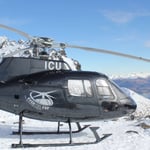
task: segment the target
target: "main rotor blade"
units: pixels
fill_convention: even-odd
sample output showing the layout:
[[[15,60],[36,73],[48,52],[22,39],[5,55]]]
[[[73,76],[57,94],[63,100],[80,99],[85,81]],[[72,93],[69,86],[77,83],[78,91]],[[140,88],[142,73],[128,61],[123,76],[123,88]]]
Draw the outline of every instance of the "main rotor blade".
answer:
[[[3,28],[14,32],[20,35],[25,37],[26,38],[30,40],[31,39],[33,39],[31,38],[33,37],[28,34],[24,32],[14,28],[1,24],[0,23],[0,28]]]
[[[139,60],[143,61],[150,62],[150,59],[145,58],[132,55],[121,53],[109,50],[102,49],[96,48],[87,47],[74,45],[66,45],[66,47],[75,48],[82,49],[83,50],[96,52],[109,54],[114,55],[115,55],[128,58],[133,59]]]

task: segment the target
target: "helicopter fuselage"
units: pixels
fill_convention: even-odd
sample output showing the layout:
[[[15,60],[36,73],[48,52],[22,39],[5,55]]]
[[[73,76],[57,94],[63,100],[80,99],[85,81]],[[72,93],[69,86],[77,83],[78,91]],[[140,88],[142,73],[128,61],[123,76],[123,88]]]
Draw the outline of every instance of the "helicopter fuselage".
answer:
[[[114,118],[123,116],[126,114],[131,113],[136,110],[136,105],[134,101],[128,96],[105,75],[100,73],[94,72],[81,71],[61,70],[43,70],[44,71],[36,72],[36,71],[30,74],[17,75],[4,82],[0,82],[0,109],[13,113],[18,114],[18,115],[23,112],[24,116],[34,119],[44,120],[51,121],[67,121],[69,118],[73,121],[84,121],[104,119]],[[45,65],[45,62],[43,63],[43,59],[41,62]],[[18,66],[21,67],[18,62]],[[51,65],[54,66],[54,63]],[[0,65],[4,65],[3,63]],[[40,61],[39,59],[39,65]],[[30,62],[29,67],[31,63]]]

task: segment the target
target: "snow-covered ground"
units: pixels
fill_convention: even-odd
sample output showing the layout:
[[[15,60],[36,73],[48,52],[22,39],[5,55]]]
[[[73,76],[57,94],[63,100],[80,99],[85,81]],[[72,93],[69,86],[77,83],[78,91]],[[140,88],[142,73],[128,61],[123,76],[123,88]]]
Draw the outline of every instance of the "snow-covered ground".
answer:
[[[91,145],[73,146],[51,147],[52,148],[47,147],[43,147],[31,148],[29,149],[44,150],[49,150],[47,149],[56,150],[68,150],[72,149],[79,150],[134,150],[150,150],[150,143],[149,145],[150,137],[150,118],[144,118],[150,114],[150,109],[146,109],[150,107],[150,101],[132,91],[125,89],[128,94],[134,98],[138,105],[138,108],[136,112],[136,120],[131,120],[127,117],[120,118],[116,120],[99,121],[95,122],[82,123],[82,125],[87,124],[91,124],[92,126],[96,126],[100,127],[98,130],[99,135],[107,134],[108,132],[113,134],[107,138],[99,143]],[[19,139],[19,135],[12,135],[12,131],[17,130],[18,124],[18,116],[2,111],[0,111],[0,149],[7,149],[5,150],[11,149],[11,143],[18,143]],[[48,143],[61,142],[65,142],[69,141],[69,135],[66,135],[61,135],[23,135],[23,139],[24,143]],[[42,130],[46,131],[51,130],[57,130],[57,123],[40,121],[24,118],[24,129],[31,130]],[[88,128],[83,131],[79,133],[73,134],[73,142],[86,142],[95,140],[92,133],[89,128]],[[61,129],[68,129],[68,125],[64,123]],[[73,130],[77,126],[73,125]]]

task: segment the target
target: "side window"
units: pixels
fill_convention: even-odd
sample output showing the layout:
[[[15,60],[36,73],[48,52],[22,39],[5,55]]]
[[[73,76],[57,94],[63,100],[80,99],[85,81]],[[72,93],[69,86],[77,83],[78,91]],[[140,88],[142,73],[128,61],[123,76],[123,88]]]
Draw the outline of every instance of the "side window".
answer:
[[[96,84],[98,92],[98,95],[101,97],[99,98],[106,99],[114,99],[114,96],[110,87],[107,82],[103,79],[98,79],[97,81],[96,79]]]
[[[68,80],[68,90],[70,95],[73,96],[80,96],[91,97],[92,95],[92,89],[91,84],[89,80],[82,80],[70,79],[72,80]]]
[[[82,96],[84,94],[84,90],[82,80],[68,80],[68,86],[69,94],[73,96]]]

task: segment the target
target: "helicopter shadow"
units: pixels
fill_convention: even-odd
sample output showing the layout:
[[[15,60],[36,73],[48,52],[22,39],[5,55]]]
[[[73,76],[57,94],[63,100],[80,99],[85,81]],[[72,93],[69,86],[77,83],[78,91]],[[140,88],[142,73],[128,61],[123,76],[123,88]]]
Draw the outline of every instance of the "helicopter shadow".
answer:
[[[69,134],[45,134],[43,135],[39,134],[35,134],[33,135],[23,135],[23,139],[36,140],[34,139],[47,140],[58,140],[62,139],[64,140],[68,140],[69,136]],[[14,139],[18,139],[19,135],[13,135],[12,132],[17,130],[17,126],[15,125],[8,125],[4,123],[0,123],[0,139],[5,138]],[[24,131],[46,131],[50,130],[51,132],[55,128],[51,127],[53,128],[49,127],[45,127],[43,130],[43,127],[36,127],[36,130],[35,129],[35,127],[26,127],[25,126]],[[86,130],[79,133],[73,133],[73,138],[78,138],[83,137],[84,139],[85,135],[87,137],[89,133],[88,129],[86,129]],[[62,129],[62,131],[65,130],[67,130],[67,128],[63,128],[65,129]],[[56,128],[55,129],[56,131]]]

